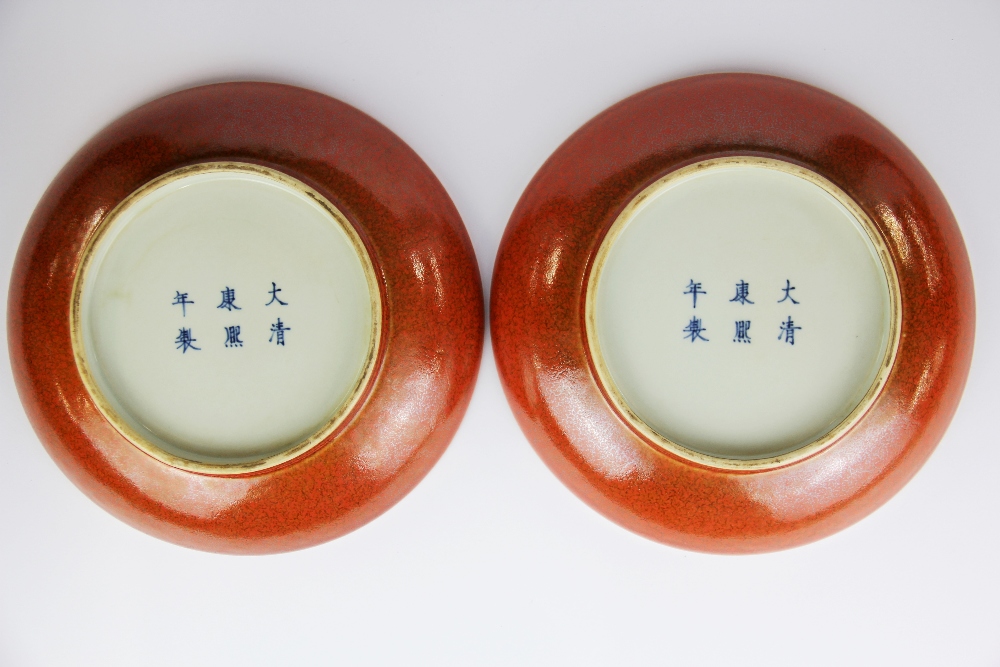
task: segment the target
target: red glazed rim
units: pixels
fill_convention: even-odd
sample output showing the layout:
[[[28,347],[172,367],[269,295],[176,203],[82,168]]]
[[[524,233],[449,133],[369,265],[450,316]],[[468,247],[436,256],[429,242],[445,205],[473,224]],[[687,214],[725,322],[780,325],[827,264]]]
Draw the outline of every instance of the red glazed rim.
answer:
[[[824,91],[787,79],[751,74],[720,74],[688,78],[654,87],[608,108],[571,136],[538,171],[513,213],[498,251],[491,297],[491,327],[495,357],[509,403],[531,444],[556,475],[589,505],[620,525],[650,538],[682,548],[721,553],[749,553],[791,548],[826,536],[856,522],[888,500],[918,471],[942,436],[960,399],[971,359],[974,328],[974,299],[971,272],[960,232],[945,199],[925,169],[899,140],[863,111]],[[899,286],[898,340],[888,376],[850,423],[826,441],[760,465],[725,465],[664,446],[617,409],[594,366],[587,340],[586,306],[589,275],[605,235],[625,208],[649,186],[669,174],[699,162],[728,157],[766,158],[803,168],[832,183],[857,205],[880,235]],[[542,266],[547,280],[536,279]]]
[[[380,515],[413,488],[440,457],[457,428],[470,400],[481,357],[484,323],[482,290],[473,248],[459,216],[443,188],[420,158],[389,130],[355,108],[315,92],[278,84],[250,82],[219,84],[190,89],[155,100],[115,121],[84,146],[53,182],[36,209],[19,248],[10,288],[8,327],[12,365],[21,400],[38,435],[59,466],[89,497],[122,520],[155,536],[192,548],[231,553],[270,553],[304,548],[341,536]],[[74,354],[71,320],[75,282],[94,238],[116,207],[147,184],[175,170],[213,163],[234,163],[290,177],[328,201],[352,228],[370,260],[380,302],[375,356],[346,410],[313,439],[287,456],[239,469],[193,465],[143,450],[109,420],[86,384]],[[405,409],[406,422],[389,418]],[[435,267],[430,281],[423,266]]]

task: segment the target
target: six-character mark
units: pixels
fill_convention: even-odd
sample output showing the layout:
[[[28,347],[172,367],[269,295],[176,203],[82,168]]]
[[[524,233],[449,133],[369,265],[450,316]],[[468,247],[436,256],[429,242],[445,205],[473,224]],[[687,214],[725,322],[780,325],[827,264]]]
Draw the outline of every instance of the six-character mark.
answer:
[[[682,330],[684,339],[694,343],[698,341],[710,342],[708,338],[701,334],[708,329],[702,325],[702,318],[693,317]],[[787,319],[780,323],[778,340],[791,345],[795,345],[795,332],[802,329],[789,315]],[[735,296],[728,301],[742,306],[753,305],[755,302],[750,299],[750,284],[741,278],[735,285]],[[747,319],[740,319],[734,321],[735,329],[733,342],[747,344],[753,343],[750,336],[751,320]],[[702,288],[703,282],[696,282],[692,277],[687,285],[682,294],[691,296],[693,309],[697,308],[698,296],[709,294]],[[786,285],[780,289],[784,296],[777,303],[789,302],[789,306],[799,305],[799,301],[793,298],[791,292],[797,288],[791,284],[790,279],[786,279]]]
[[[244,344],[242,327],[238,324],[226,324],[222,327],[225,335],[223,346],[227,348],[242,348]],[[197,340],[193,335],[191,327],[182,327],[174,341],[177,350],[185,353],[190,350],[199,351],[203,348],[193,345]],[[230,312],[243,310],[236,303],[237,296],[235,288],[226,285],[221,291],[221,301],[216,308]],[[269,342],[282,347],[286,346],[285,332],[292,330],[278,317],[275,323],[271,325]],[[194,306],[196,302],[189,298],[189,292],[182,292],[176,289],[174,298],[171,305],[181,305],[181,318],[186,318],[188,306]],[[281,299],[278,295],[282,290],[273,280],[269,291],[270,301],[264,302],[264,307],[275,305],[279,306],[289,306],[288,302]]]

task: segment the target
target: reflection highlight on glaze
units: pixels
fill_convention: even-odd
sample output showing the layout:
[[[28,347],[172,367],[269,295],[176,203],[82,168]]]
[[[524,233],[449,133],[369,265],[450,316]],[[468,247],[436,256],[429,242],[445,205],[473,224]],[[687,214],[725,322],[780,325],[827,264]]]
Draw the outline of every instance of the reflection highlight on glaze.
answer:
[[[251,477],[218,477],[203,475],[194,475],[182,470],[163,465],[139,450],[106,445],[115,437],[94,439],[94,447],[101,452],[104,458],[144,495],[180,515],[202,520],[208,520],[216,518],[239,505],[250,496],[259,479]],[[102,417],[97,416],[108,430],[112,428]]]
[[[434,301],[438,310],[442,310],[445,306],[444,283],[439,261],[436,255],[433,251],[426,251],[426,261],[421,256],[421,251],[414,251],[410,253],[410,259],[414,274],[423,287],[427,285],[427,274],[430,273],[433,281]]]
[[[652,474],[652,464],[635,449],[631,441],[631,435],[606,409],[600,393],[594,391],[592,377],[580,370],[566,368],[555,374],[546,368],[536,354],[533,362],[538,370],[538,387],[542,400],[549,405],[549,411],[569,441],[591,465],[607,477],[619,480],[630,477],[647,478]]]
[[[903,440],[894,440],[902,432],[910,430],[911,425],[904,414],[896,414],[889,419],[880,419],[875,414],[867,421],[863,430],[849,447],[841,447],[837,456],[819,456],[811,462],[740,478],[740,483],[748,498],[779,522],[792,523],[804,520],[824,512],[835,506],[839,498],[853,496],[872,484],[877,477],[877,471],[885,469],[898,454]]]
[[[553,287],[563,249],[561,245],[555,248],[548,256],[545,260],[545,267],[543,280],[547,287]]]
[[[924,237],[924,231],[918,221],[911,207],[907,206],[902,210],[915,243],[919,250],[928,289],[935,297],[942,280],[938,259],[928,246],[928,242]]]
[[[419,369],[409,375],[404,383],[392,387],[384,386],[376,389],[381,393],[390,395],[379,400],[381,408],[375,417],[367,422],[374,425],[368,430],[354,434],[362,443],[355,456],[356,465],[371,475],[386,478],[394,474],[411,457],[425,437],[433,431],[437,424],[426,416],[437,414],[446,395],[439,385],[438,374],[432,369]]]
[[[912,264],[913,253],[908,237],[902,223],[888,203],[883,203],[876,204],[875,208],[879,216],[883,221],[896,249],[902,260],[904,266]]]
[[[939,374],[941,367],[944,362],[945,354],[945,349],[942,347],[937,349],[933,356],[924,362],[923,367],[920,377],[917,382],[916,388],[909,403],[909,410],[913,411],[924,398],[929,397],[932,384]]]

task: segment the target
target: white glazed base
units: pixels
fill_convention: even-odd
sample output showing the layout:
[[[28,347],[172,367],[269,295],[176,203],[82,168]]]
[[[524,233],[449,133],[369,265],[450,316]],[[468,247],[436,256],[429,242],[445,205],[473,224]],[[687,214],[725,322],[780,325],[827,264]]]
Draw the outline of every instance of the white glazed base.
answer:
[[[792,453],[828,440],[861,414],[885,379],[896,344],[898,310],[895,278],[880,238],[863,213],[837,188],[811,172],[779,161],[754,158],[728,158],[698,163],[666,177],[645,190],[626,208],[603,241],[588,287],[588,337],[599,375],[621,410],[639,429],[676,451],[724,465],[743,462],[780,463]]]
[[[108,217],[92,243],[78,281],[74,314],[74,341],[81,370],[101,408],[123,433],[155,456],[184,467],[241,471],[275,465],[321,439],[351,407],[370,373],[377,344],[380,316],[378,292],[370,260],[354,229],[330,203],[302,183],[280,173],[254,165],[227,163],[202,165],[167,174],[134,194]]]

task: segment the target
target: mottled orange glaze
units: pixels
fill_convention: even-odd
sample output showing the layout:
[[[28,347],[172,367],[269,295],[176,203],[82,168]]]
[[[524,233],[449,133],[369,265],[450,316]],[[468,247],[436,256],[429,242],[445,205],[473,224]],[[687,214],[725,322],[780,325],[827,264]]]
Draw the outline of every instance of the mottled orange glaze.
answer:
[[[351,106],[306,89],[267,83],[229,83],[190,89],[158,99],[124,116],[98,134],[65,167],[42,198],[22,239],[10,285],[8,320],[9,349],[19,393],[35,430],[59,466],[87,495],[122,520],[153,535],[189,547],[231,553],[279,552],[306,547],[343,535],[383,513],[416,485],[443,453],[469,404],[481,357],[484,328],[482,288],[472,245],[457,211],[435,176],[411,149],[385,127]],[[263,164],[298,178],[323,194],[345,214],[364,240],[377,271],[383,307],[382,342],[374,375],[353,414],[324,443],[283,466],[236,477],[213,476],[176,469],[146,455],[114,429],[97,408],[79,376],[70,341],[71,289],[84,247],[105,214],[140,185],[175,168],[195,163],[231,160]]]
[[[972,276],[961,234],[943,195],[921,164],[897,138],[867,114],[827,92],[790,80],[750,74],[723,74],[687,78],[647,90],[610,107],[573,134],[539,170],[513,213],[499,249],[492,286],[491,329],[495,356],[508,400],[529,441],[556,475],[587,503],[613,521],[652,539],[688,549],[725,553],[761,552],[788,548],[822,538],[859,520],[888,500],[918,471],[944,433],[960,399],[971,359],[975,319]],[[661,449],[630,428],[604,396],[589,359],[583,316],[588,271],[603,235],[627,203],[645,187],[671,171],[700,160],[730,155],[752,155],[782,159],[811,169],[837,184],[866,211],[886,239],[900,280],[902,313],[901,344],[887,385],[860,422],[820,453],[783,467],[756,471],[725,470],[698,465]]]

